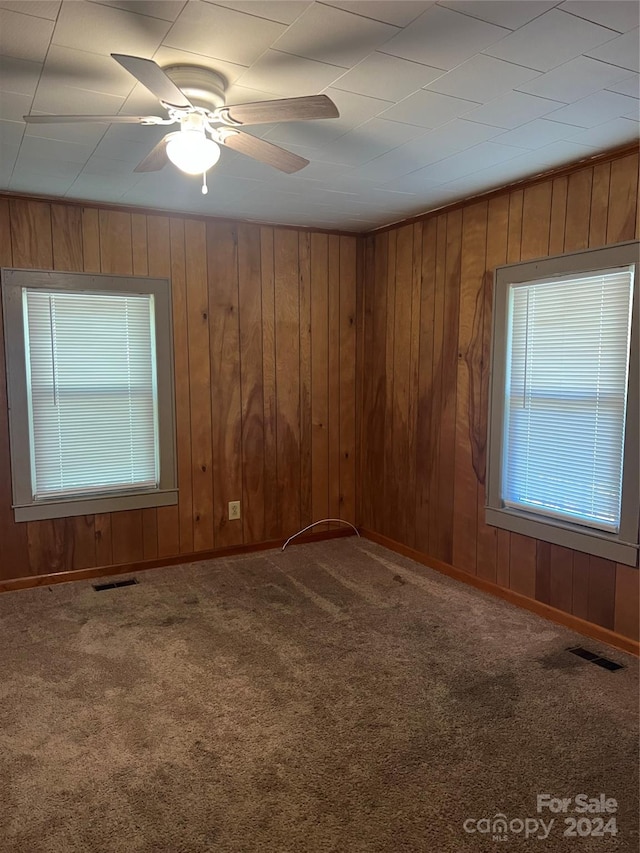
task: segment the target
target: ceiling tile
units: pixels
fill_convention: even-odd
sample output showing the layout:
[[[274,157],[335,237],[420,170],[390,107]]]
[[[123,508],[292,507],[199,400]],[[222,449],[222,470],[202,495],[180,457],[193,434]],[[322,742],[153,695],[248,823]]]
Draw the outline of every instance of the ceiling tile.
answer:
[[[136,79],[118,64],[112,57],[56,45],[51,45],[44,66],[43,73],[48,84],[66,86],[124,97],[128,95],[136,84]]]
[[[637,28],[640,24],[640,4],[634,0],[617,0],[613,2],[609,0],[568,0],[558,7],[562,10],[608,28],[624,33],[631,29]]]
[[[616,83],[608,85],[605,89],[615,92],[637,98],[640,98],[640,74],[635,73]]]
[[[568,139],[582,128],[575,126],[541,118],[524,124],[494,138],[497,143],[514,146],[525,149],[535,149],[562,139]]]
[[[451,154],[485,141],[497,135],[499,131],[495,127],[470,122],[463,119],[455,119],[447,124],[399,147],[379,157],[358,169],[354,174],[361,178],[377,180],[384,182],[413,171],[425,165],[436,162]]]
[[[24,136],[19,155],[43,159],[61,160],[63,161],[84,164],[93,151],[92,146],[71,142],[66,142],[38,137]]]
[[[282,97],[291,97],[318,93],[343,74],[342,68],[314,60],[285,53],[275,50],[268,50],[247,70],[238,79],[238,85],[267,92]]]
[[[285,24],[292,24],[310,4],[310,0],[205,0],[216,5],[225,7],[269,20]]]
[[[286,26],[282,24],[197,0],[191,0],[180,15],[165,40],[165,44],[174,47],[206,56],[218,58],[249,67],[285,30]]]
[[[597,154],[597,149],[568,141],[558,141],[542,148],[536,151],[534,156],[536,161],[541,165],[549,167],[563,164],[593,156]]]
[[[45,175],[37,174],[29,170],[23,169],[19,171],[15,170],[12,175],[9,187],[12,191],[59,197],[64,196],[74,178],[57,177],[50,175]]]
[[[640,41],[640,31],[637,29],[631,31],[612,40],[605,44],[587,51],[589,56],[635,72],[639,71],[640,52],[638,48]]]
[[[31,156],[21,153],[17,158],[15,166],[16,170],[25,172],[30,171],[38,175],[47,175],[58,178],[67,178],[71,181],[79,174],[82,168],[82,163],[76,162],[70,162],[62,160],[50,158],[42,158]]]
[[[428,8],[434,4],[435,0],[350,0],[324,0],[325,5],[333,6],[368,18],[401,27],[406,26]]]
[[[76,114],[113,115],[118,113],[124,102],[124,97],[89,91],[73,87],[60,85],[43,79],[38,86],[32,107],[33,111],[59,115]]]
[[[16,122],[22,121],[22,117],[29,112],[32,100],[31,96],[18,94],[14,93],[0,92],[0,119]]]
[[[575,143],[592,147],[601,150],[637,141],[639,135],[637,122],[626,118],[617,118],[588,129],[574,129],[574,134],[570,136],[565,136],[564,139]]]
[[[568,103],[586,96],[626,77],[628,72],[613,65],[595,60],[584,56],[580,56],[528,82],[513,87],[520,91],[539,96],[550,98]]]
[[[485,142],[467,149],[410,174],[399,180],[396,189],[410,188],[413,180],[418,187],[425,182],[429,184],[443,184],[496,164],[505,162],[522,153],[514,148],[500,145],[493,142]]]
[[[336,8],[319,4],[313,4],[298,18],[274,44],[274,49],[323,62],[348,68],[367,56],[371,51],[388,41],[398,30],[393,26],[351,14]]]
[[[627,114],[638,107],[638,101],[634,98],[607,91],[600,91],[569,105],[556,110],[547,117],[551,120],[584,127],[593,127],[607,120],[619,117]]]
[[[157,49],[170,27],[168,22],[81,0],[75,0],[71,3],[63,3],[53,34],[53,43],[62,46],[107,55],[113,52],[147,57]]]
[[[25,137],[37,137],[56,140],[63,142],[74,142],[95,147],[106,132],[108,125],[103,123],[55,123],[51,124],[33,124],[25,125]],[[34,113],[45,114],[41,111],[32,111]]]
[[[22,121],[18,122],[12,121],[0,120],[0,152],[2,155],[0,158],[2,160],[9,156],[9,150],[18,148],[22,140],[24,132],[25,126]]]
[[[522,26],[556,5],[559,0],[518,0],[518,2],[505,2],[505,0],[440,0],[440,5],[485,21],[513,30]]]
[[[393,101],[401,99],[443,75],[443,71],[387,54],[378,52],[374,52],[332,84],[339,89]]]
[[[557,110],[562,104],[556,101],[517,92],[512,92],[477,108],[466,116],[469,120],[504,128],[514,128],[524,123]],[[557,119],[570,124],[568,119]]]
[[[10,57],[0,55],[0,91],[33,96],[37,87],[42,67],[42,63]]]
[[[542,71],[547,71],[613,38],[612,31],[556,9],[552,9],[485,50],[486,54]]]
[[[122,126],[114,125],[110,127],[92,153],[97,156],[115,160],[120,160],[134,166],[144,158],[159,140],[167,132],[166,128],[130,126],[139,132],[135,140],[119,132]]]
[[[29,0],[26,3],[25,0],[0,0],[0,8],[14,11],[33,16],[55,21],[61,5],[61,0]]]
[[[93,199],[111,201],[118,201],[131,186],[131,177],[101,176],[81,174],[73,182],[66,193],[67,197],[89,200]]]
[[[185,6],[187,0],[90,0],[90,2],[95,2],[127,11],[168,21],[174,21]]]
[[[363,164],[409,141],[425,134],[425,128],[374,118],[317,151],[316,159],[330,163],[344,164],[354,166]]]
[[[45,57],[54,26],[52,21],[0,8],[0,54],[37,62],[42,62]]]
[[[462,15],[440,6],[433,6],[397,35],[384,45],[383,51],[392,55],[426,64],[430,66],[450,70],[479,51],[510,34],[509,30]]]
[[[517,65],[479,54],[424,87],[428,90],[484,103],[538,76],[539,72]]]
[[[386,110],[381,116],[386,119],[431,128],[435,128],[453,119],[471,111],[478,107],[476,102],[424,90],[420,90]]]

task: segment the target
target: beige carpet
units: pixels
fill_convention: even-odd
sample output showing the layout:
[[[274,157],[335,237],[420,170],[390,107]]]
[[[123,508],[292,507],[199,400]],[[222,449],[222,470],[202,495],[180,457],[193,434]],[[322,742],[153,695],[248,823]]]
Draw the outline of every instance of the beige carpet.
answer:
[[[0,595],[0,849],[5,853],[254,853],[382,853],[502,850],[569,851],[638,851],[637,757],[638,671],[635,660],[448,579],[366,541],[350,538],[139,574],[139,585],[96,593],[89,581]],[[536,813],[537,794],[605,796],[617,799],[617,836],[564,837],[565,818],[585,815]],[[616,673],[607,671],[564,651],[579,643],[626,665]],[[484,832],[465,833],[498,813],[513,825],[504,844]],[[556,818],[546,840],[524,840],[519,821]],[[603,826],[592,813],[581,832]]]

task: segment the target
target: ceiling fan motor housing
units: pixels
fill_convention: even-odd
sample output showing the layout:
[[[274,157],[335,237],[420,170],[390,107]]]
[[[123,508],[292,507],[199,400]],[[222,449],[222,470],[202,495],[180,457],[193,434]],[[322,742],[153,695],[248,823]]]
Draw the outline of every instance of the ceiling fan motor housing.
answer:
[[[225,93],[227,86],[227,81],[223,76],[211,70],[199,66],[181,65],[174,65],[164,69],[165,74],[182,90],[193,105],[209,111],[213,111],[225,105]]]

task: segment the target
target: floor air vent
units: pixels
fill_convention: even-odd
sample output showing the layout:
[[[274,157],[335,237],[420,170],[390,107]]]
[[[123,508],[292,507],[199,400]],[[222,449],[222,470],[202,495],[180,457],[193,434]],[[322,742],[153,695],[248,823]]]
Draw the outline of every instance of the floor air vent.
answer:
[[[566,650],[571,653],[586,660],[610,671],[615,671],[624,668],[622,665],[600,656],[582,647],[573,647]]]
[[[97,592],[113,589],[135,585],[139,582],[134,578],[130,578],[130,579],[93,585],[94,590]]]

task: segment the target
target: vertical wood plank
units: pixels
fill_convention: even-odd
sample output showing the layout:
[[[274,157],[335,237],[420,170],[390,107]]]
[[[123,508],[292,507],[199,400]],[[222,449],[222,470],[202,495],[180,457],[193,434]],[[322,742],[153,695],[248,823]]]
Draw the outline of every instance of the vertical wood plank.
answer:
[[[340,517],[354,524],[356,520],[356,430],[357,332],[356,251],[356,239],[352,237],[340,237],[340,375],[339,379],[340,401],[339,415],[340,433],[340,465],[339,474],[340,496]]]
[[[299,291],[300,381],[300,446],[301,468],[301,527],[305,527],[312,523],[312,445],[313,437],[311,387],[312,380],[311,349],[311,234],[302,231],[299,235]]]
[[[385,385],[384,437],[383,452],[384,461],[380,513],[383,520],[383,534],[392,537],[397,515],[397,502],[393,503],[395,450],[393,442],[395,362],[395,311],[397,260],[397,230],[388,233],[388,248],[386,278],[386,345],[384,377]]]
[[[150,559],[154,557],[180,554],[180,531],[179,504],[171,506],[143,509],[144,546],[145,558]],[[146,216],[147,256],[148,274],[152,277],[171,279],[171,249],[170,222],[168,216]],[[173,335],[174,351],[174,374],[177,359],[175,349],[175,325],[176,319],[174,315],[174,331]],[[172,303],[174,299],[174,284],[171,288]],[[178,496],[179,501],[181,496],[179,491]],[[141,259],[138,263],[143,264]]]
[[[456,420],[457,385],[457,367],[461,258],[462,209],[447,214],[446,278],[445,282],[442,359],[442,406],[439,451],[438,551],[442,560],[453,563],[453,541]]]
[[[10,473],[10,455],[5,355],[4,341],[0,341],[0,473],[0,542],[2,543],[0,559],[0,577],[4,580],[29,574],[29,563],[27,533],[27,527],[25,523],[20,524],[15,522],[12,508],[12,491]],[[0,199],[0,266],[12,267],[11,229],[9,205],[8,199]],[[3,323],[2,302],[0,299],[0,338],[3,338]]]
[[[340,342],[340,237],[336,235],[329,235],[328,240],[328,457],[329,517],[340,518]]]
[[[88,273],[100,271],[100,242],[99,213],[97,209],[84,207],[82,209],[82,236],[83,258],[83,270]]]
[[[329,412],[329,382],[328,378],[329,342],[328,308],[329,304],[328,285],[328,235],[313,233],[311,237],[311,398],[312,422],[312,519],[316,521],[329,517],[329,432],[328,428]]]
[[[549,603],[554,607],[568,613],[572,612],[573,582],[573,560],[574,552],[570,549],[555,545],[550,545],[550,596]]]
[[[176,404],[176,441],[179,496],[178,511],[179,539],[179,553],[190,553],[194,551],[191,419],[190,362],[185,247],[185,227],[184,220],[179,218],[170,218],[169,225],[174,351],[175,398]],[[163,536],[160,532],[159,549],[163,550],[165,546],[162,542]]]
[[[594,165],[593,172],[590,214],[589,239],[589,247],[594,248],[606,245],[611,165],[608,161]]]
[[[491,366],[493,291],[495,268],[506,262],[509,209],[509,197],[505,194],[490,200],[488,204],[487,221],[487,241],[483,290],[482,351],[480,362],[481,378],[480,411],[478,430],[480,441],[478,448],[477,527],[477,575],[493,582],[498,581],[498,529],[485,524],[486,473],[490,370]],[[508,582],[508,560],[507,562],[507,584]]]
[[[209,327],[209,297],[207,279],[207,240],[205,223],[187,219],[184,223],[184,242],[186,286],[188,358],[191,449],[191,461],[193,548],[195,552],[214,548],[214,508],[212,442],[211,373]]]
[[[590,211],[593,176],[593,168],[590,167],[571,174],[568,178],[564,248],[566,252],[576,251],[587,248],[589,244]]]
[[[52,252],[54,269],[77,272],[83,272],[83,235],[82,212],[79,207],[60,204],[52,204],[51,210]]]
[[[436,251],[433,336],[432,377],[432,441],[430,450],[431,460],[430,470],[431,478],[429,489],[429,533],[430,553],[439,559],[443,559],[439,538],[440,534],[439,492],[440,480],[443,380],[443,353],[446,263],[447,237],[447,217],[445,213],[436,219]]]
[[[274,233],[275,294],[277,411],[277,466],[278,486],[282,501],[281,531],[283,536],[288,536],[300,530],[300,490],[301,478],[300,455],[300,388],[299,365],[300,360],[298,270],[298,232],[278,227]]]
[[[477,568],[477,486],[483,475],[482,471],[484,439],[482,433],[482,380],[484,293],[487,237],[488,202],[482,202],[464,208],[461,241],[460,303],[458,329],[457,389],[455,435],[454,511],[453,536],[453,565],[475,575]]]
[[[614,629],[617,633],[635,640],[640,639],[640,608],[638,604],[640,596],[640,572],[635,568],[617,563],[616,570],[614,624]]]
[[[419,345],[417,433],[415,447],[416,489],[415,546],[426,554],[431,553],[430,542],[431,492],[434,480],[433,469],[436,460],[433,451],[435,439],[433,426],[434,416],[433,388],[434,384],[433,368],[434,364],[434,312],[435,308],[437,219],[432,218],[424,223],[422,231],[421,264],[420,338]]]
[[[571,612],[578,617],[587,620],[588,616],[589,582],[589,555],[575,551],[573,557],[572,600]]]
[[[552,256],[562,254],[564,247],[564,240],[565,224],[567,215],[568,193],[568,176],[561,176],[553,180],[550,229],[549,252]]]
[[[409,443],[408,428],[410,365],[413,256],[413,227],[409,225],[397,229],[396,249],[394,318],[393,335],[393,393],[390,412],[392,429],[386,438],[390,445],[388,481],[387,506],[395,508],[389,514],[389,535],[396,541],[407,542],[407,499],[413,499],[407,489],[409,474]]]
[[[511,533],[509,578],[511,589],[531,598],[535,598],[536,588],[536,540],[527,536]]]
[[[387,276],[389,245],[388,233],[376,239],[371,265],[373,269],[373,291],[371,299],[372,327],[369,352],[370,356],[369,368],[371,377],[371,409],[367,411],[368,424],[363,426],[363,435],[366,428],[368,452],[365,459],[365,470],[367,477],[365,482],[366,496],[371,508],[371,522],[376,530],[382,530],[383,521],[386,511],[384,505],[385,435],[386,399],[386,370],[388,341],[386,337],[388,304],[387,297]]]
[[[364,481],[363,458],[363,433],[364,413],[366,409],[365,398],[365,346],[366,334],[365,311],[365,282],[369,281],[366,264],[367,256],[365,249],[367,238],[358,238],[355,242],[356,266],[355,270],[356,282],[356,328],[355,332],[356,340],[356,375],[355,408],[355,489],[354,525],[361,526],[366,522],[363,516],[363,489]]]
[[[419,398],[420,336],[422,293],[422,266],[423,226],[422,222],[413,224],[413,239],[412,276],[410,345],[408,424],[407,457],[408,474],[405,504],[406,526],[405,541],[411,547],[415,547],[416,535],[416,491],[417,487],[416,456]]]
[[[551,548],[550,543],[538,540],[536,550],[535,598],[539,601],[546,604],[550,604],[550,594]]]
[[[616,564],[608,560],[589,555],[589,583],[587,619],[608,629],[614,629],[615,608]]]
[[[211,385],[211,427],[213,446],[213,503],[214,537],[217,547],[241,544],[243,536],[243,520],[229,520],[228,502],[242,500],[243,486],[242,421],[240,383],[240,355],[238,289],[238,225],[231,223],[222,222],[207,224],[207,259],[209,298],[209,326]]]
[[[261,257],[260,230],[257,226],[239,225],[238,230],[238,281],[242,417],[242,510],[243,542],[248,543],[263,541],[265,536],[264,456],[264,431],[263,427],[264,407],[262,377],[263,366],[262,347],[262,299],[260,283]]]
[[[277,467],[277,399],[276,376],[275,323],[274,245],[274,229],[270,227],[261,227],[260,232],[261,260],[262,333],[263,367],[262,373],[264,412],[264,469],[265,535],[267,540],[276,539],[280,534],[281,502],[278,488]]]
[[[607,224],[607,243],[614,243],[634,239],[636,227],[636,219],[638,207],[638,186],[637,177],[639,156],[635,153],[612,161],[611,166]]]

